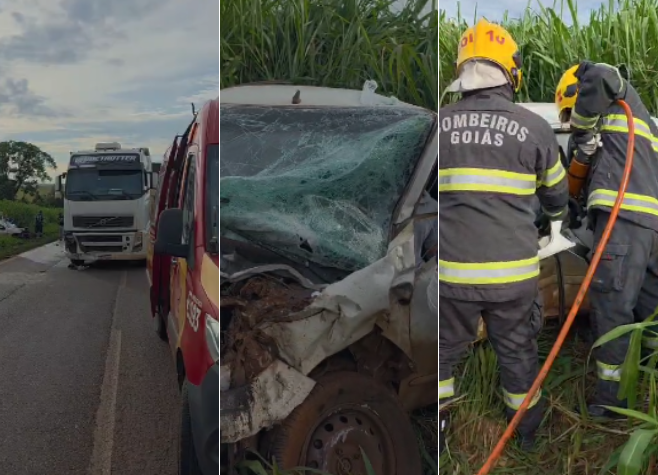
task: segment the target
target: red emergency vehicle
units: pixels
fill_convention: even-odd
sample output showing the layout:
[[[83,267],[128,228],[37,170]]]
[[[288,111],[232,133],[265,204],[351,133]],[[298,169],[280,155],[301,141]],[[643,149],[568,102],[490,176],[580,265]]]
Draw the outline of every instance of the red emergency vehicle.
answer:
[[[151,309],[158,335],[169,343],[175,358],[181,392],[181,425],[179,475],[216,475],[219,471],[219,325],[218,321],[219,289],[218,245],[219,219],[219,99],[209,101],[195,117],[182,135],[176,137],[166,155],[161,169],[157,199],[152,210],[150,236],[148,247],[148,272],[150,284]]]

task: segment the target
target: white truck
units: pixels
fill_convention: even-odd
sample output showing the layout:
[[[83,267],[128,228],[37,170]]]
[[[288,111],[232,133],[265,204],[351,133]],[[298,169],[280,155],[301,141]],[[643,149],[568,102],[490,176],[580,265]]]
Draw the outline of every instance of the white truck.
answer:
[[[149,225],[149,212],[157,184],[159,164],[153,164],[148,148],[123,148],[118,142],[98,143],[93,150],[71,152],[68,171],[56,178],[56,193],[64,198],[64,214],[63,237],[67,256],[75,266],[97,261],[118,260],[145,260]]]

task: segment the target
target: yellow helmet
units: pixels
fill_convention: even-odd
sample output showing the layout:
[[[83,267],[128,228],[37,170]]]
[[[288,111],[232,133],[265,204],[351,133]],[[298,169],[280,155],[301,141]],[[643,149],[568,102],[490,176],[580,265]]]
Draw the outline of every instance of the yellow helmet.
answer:
[[[561,122],[567,122],[570,120],[571,112],[575,106],[578,94],[578,80],[575,75],[576,72],[580,65],[578,64],[569,68],[562,76],[557,86],[555,94],[555,101],[560,119]]]
[[[522,59],[517,44],[507,30],[499,25],[480,19],[476,25],[467,29],[461,37],[458,47],[458,55],[456,65],[458,74],[463,64],[471,60],[484,60],[492,62],[502,68],[508,76],[515,92],[519,91],[522,80],[522,73],[520,69],[522,65]]]

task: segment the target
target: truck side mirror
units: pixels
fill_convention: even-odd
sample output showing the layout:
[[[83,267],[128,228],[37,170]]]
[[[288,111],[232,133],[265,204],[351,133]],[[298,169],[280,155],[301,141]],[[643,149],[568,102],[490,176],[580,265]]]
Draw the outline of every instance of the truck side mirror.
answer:
[[[182,243],[183,227],[183,213],[182,209],[176,208],[171,208],[163,211],[160,215],[158,222],[158,227],[156,239],[154,246],[154,253],[162,255],[169,255],[173,257],[177,257],[184,258],[188,256],[188,246]]]
[[[55,180],[55,198],[57,199],[61,199],[62,197],[62,175],[58,175]]]

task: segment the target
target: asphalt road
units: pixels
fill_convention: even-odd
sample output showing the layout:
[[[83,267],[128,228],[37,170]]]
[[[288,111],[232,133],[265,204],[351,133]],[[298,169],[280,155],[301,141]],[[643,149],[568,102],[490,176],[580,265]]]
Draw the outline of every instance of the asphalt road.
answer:
[[[0,380],[0,474],[25,475],[105,474],[176,475],[176,448],[178,421],[178,394],[172,361],[166,344],[160,341],[152,330],[144,268],[128,264],[106,266],[78,271],[69,269],[59,246],[49,245],[0,264]]]

